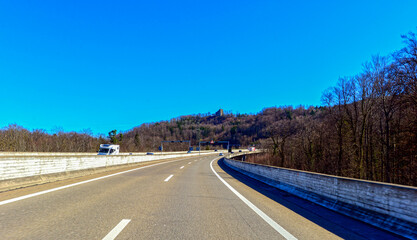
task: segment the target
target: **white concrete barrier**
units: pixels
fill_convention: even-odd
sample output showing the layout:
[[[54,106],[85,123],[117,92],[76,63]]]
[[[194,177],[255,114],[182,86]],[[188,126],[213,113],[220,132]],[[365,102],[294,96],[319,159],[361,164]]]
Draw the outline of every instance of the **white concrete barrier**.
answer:
[[[234,160],[224,159],[226,165],[236,170],[268,184],[341,213],[408,238],[417,239],[417,188],[413,187],[347,178],[315,173],[269,166],[249,163]]]
[[[16,156],[82,156],[87,155],[92,156],[96,156],[97,154],[96,152],[90,153],[92,152],[76,152],[78,153],[70,152],[4,152],[0,151],[0,157],[5,156],[5,157]],[[187,151],[166,152],[162,152],[162,154],[159,150],[158,152],[152,152],[156,155],[165,154],[163,155],[176,154],[185,154],[186,152]],[[146,152],[135,152],[129,153],[123,152],[118,154],[118,156],[123,155],[146,155]],[[213,152],[213,150],[202,150],[201,153],[208,153]],[[192,151],[193,154],[198,153],[198,151]],[[224,150],[218,150],[221,152],[227,152]]]
[[[4,153],[0,154],[0,191],[5,190],[9,190],[14,188],[58,180],[74,176],[83,176],[96,171],[85,171],[98,169],[105,170],[111,167],[120,166],[129,164],[181,157],[199,156],[199,152],[186,153],[188,152],[167,152],[165,153],[154,153],[154,155],[146,155],[146,153],[131,153],[115,155],[101,155],[85,153],[78,153],[74,154],[68,153]],[[219,153],[212,151],[202,151],[200,155],[213,154]]]

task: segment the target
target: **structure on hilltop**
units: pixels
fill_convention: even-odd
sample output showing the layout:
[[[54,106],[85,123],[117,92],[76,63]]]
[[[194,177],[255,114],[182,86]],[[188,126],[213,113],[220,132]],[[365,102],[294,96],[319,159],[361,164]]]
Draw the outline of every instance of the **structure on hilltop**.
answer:
[[[215,114],[215,116],[223,116],[224,114],[224,113],[223,109],[219,109]]]

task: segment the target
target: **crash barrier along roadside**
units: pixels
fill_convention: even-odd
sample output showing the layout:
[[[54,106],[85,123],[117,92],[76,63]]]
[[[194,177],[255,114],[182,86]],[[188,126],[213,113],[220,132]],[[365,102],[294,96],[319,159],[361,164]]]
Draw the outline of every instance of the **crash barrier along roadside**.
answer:
[[[198,152],[189,153],[185,152],[167,152],[162,154],[156,153],[153,155],[148,155],[145,153],[124,153],[116,155],[100,155],[88,153],[0,153],[0,191],[4,191],[18,188],[60,180],[88,175],[95,173],[103,172],[139,163],[160,160],[182,157],[186,157],[199,156]],[[210,151],[200,152],[201,155],[214,154],[219,154],[216,152]]]
[[[224,158],[225,164],[229,167],[253,178],[292,194],[343,214],[407,238],[417,239],[417,188],[415,187],[361,180],[296,170],[250,163]]]

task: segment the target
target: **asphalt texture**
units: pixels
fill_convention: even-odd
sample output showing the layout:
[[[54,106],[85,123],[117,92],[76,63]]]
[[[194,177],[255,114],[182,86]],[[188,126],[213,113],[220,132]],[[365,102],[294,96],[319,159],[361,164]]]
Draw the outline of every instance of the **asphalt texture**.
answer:
[[[102,239],[107,236],[111,239],[172,239],[286,239],[238,197],[213,173],[209,163],[214,159],[213,168],[226,182],[285,230],[298,239],[399,239],[393,235],[286,193],[243,175],[227,167],[217,155],[179,159],[144,167],[136,170],[32,197],[0,205],[0,239]],[[0,199],[9,198],[13,198],[13,193],[0,193]],[[39,191],[49,187],[43,185]],[[36,186],[31,191],[36,192]]]

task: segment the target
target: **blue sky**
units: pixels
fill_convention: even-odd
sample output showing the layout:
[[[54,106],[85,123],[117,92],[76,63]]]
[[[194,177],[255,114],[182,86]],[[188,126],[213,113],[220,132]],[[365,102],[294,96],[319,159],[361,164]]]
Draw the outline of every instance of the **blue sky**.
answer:
[[[280,1],[276,0],[254,1],[239,0],[221,1],[104,1],[75,0],[71,1],[0,1],[0,101],[2,108],[0,112],[0,128],[14,123],[29,129],[42,129],[52,131],[58,127],[68,131],[79,131],[90,128],[94,133],[106,133],[113,129],[125,131],[144,123],[170,119],[177,116],[200,113],[215,112],[220,108],[237,113],[257,113],[266,107],[286,105],[319,105],[322,92],[327,88],[335,85],[339,76],[350,76],[360,72],[363,63],[376,54],[387,55],[403,47],[400,36],[417,29],[417,1],[408,0],[394,1]]]

